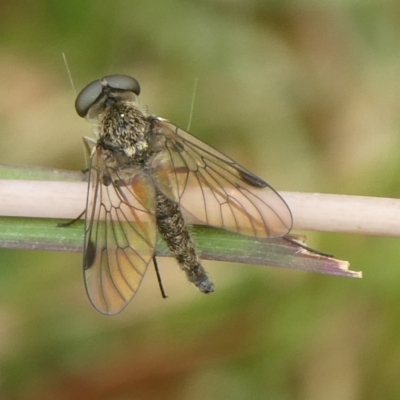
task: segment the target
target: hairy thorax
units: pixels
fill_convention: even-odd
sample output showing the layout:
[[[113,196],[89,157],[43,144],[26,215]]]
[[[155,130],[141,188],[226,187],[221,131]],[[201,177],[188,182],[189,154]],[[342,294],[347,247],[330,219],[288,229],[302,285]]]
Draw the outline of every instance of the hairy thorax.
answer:
[[[103,170],[103,174],[111,175],[109,178],[113,181],[117,181],[125,180],[131,177],[135,170],[145,168],[151,158],[153,152],[149,143],[149,123],[145,115],[139,109],[128,106],[124,104],[116,104],[107,108],[101,117],[98,145],[102,147],[102,156],[104,163],[107,168],[107,173]],[[103,184],[107,181],[108,177],[103,177]],[[115,174],[119,175],[116,178]]]
[[[102,116],[101,127],[99,134],[100,138],[100,142],[104,148],[121,154],[127,158],[132,163],[141,164],[147,160],[150,156],[150,148],[148,140],[149,123],[145,115],[138,109],[122,104],[117,104],[108,108]]]

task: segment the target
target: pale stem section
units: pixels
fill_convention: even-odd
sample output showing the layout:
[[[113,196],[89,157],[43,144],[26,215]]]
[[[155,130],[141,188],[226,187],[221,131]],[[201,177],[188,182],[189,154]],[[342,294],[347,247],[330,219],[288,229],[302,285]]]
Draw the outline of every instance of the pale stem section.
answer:
[[[310,193],[288,192],[279,192],[287,203],[293,214],[293,230],[320,231],[389,236],[400,236],[400,200],[396,199],[353,196]],[[38,217],[46,218],[75,219],[84,209],[86,205],[87,182],[0,180],[0,216]]]

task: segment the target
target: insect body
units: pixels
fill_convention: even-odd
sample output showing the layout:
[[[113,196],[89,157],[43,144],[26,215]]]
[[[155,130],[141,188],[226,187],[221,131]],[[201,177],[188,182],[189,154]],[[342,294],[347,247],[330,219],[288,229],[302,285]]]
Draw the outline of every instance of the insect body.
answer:
[[[189,280],[205,293],[214,292],[214,286],[200,262],[182,211],[185,210],[203,223],[259,238],[268,238],[286,235],[291,229],[292,217],[289,209],[284,201],[272,187],[228,157],[202,142],[164,119],[150,115],[138,102],[140,87],[136,79],[123,75],[111,75],[95,81],[86,86],[78,96],[75,105],[79,115],[94,123],[95,139],[85,138],[86,143],[91,148],[90,176],[86,209],[84,253],[84,274],[86,287],[90,300],[99,311],[105,314],[116,314],[124,308],[136,293],[149,263],[153,258],[157,231],[165,241]]]

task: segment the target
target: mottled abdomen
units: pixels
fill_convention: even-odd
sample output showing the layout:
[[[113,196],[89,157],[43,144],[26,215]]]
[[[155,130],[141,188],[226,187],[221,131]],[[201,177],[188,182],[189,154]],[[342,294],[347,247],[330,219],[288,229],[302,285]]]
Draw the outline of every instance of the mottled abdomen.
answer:
[[[159,191],[157,191],[156,224],[162,237],[177,260],[182,270],[186,273],[188,280],[196,285],[203,293],[209,293],[214,291],[214,285],[208,277],[206,272],[200,263],[185,220],[180,209],[179,205],[168,198]]]

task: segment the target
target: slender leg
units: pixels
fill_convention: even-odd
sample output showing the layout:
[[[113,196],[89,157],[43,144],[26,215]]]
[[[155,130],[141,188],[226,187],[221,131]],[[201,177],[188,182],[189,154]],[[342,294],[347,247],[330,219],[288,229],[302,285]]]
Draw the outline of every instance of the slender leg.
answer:
[[[57,227],[67,227],[73,224],[79,220],[80,220],[83,215],[85,214],[86,210],[83,211],[83,212],[79,214],[76,218],[67,222],[61,222],[57,224]]]
[[[163,299],[168,297],[165,292],[162,282],[161,276],[159,271],[157,261],[155,256],[153,256],[153,262],[155,269],[157,277],[158,282]]]
[[[288,236],[284,236],[283,239],[289,242],[306,250],[317,255],[318,255],[330,258],[334,258],[334,256],[323,252],[321,252],[305,245]]]

